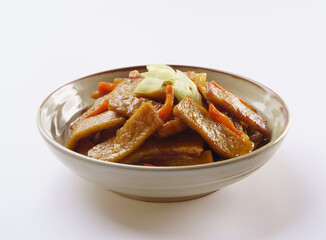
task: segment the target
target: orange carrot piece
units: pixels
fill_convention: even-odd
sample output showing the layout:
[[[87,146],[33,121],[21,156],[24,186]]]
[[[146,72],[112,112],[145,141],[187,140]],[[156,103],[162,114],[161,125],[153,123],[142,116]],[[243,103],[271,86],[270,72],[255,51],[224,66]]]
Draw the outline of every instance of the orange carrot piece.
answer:
[[[99,114],[108,110],[108,99],[106,99],[100,106],[86,116],[85,118],[88,118]]]
[[[162,108],[157,111],[157,113],[163,121],[167,118],[171,111],[173,106],[174,100],[174,89],[172,85],[167,85],[166,88],[166,97],[165,102]]]
[[[232,131],[234,132],[240,136],[244,133],[243,132],[236,129],[234,125],[230,119],[225,115],[216,109],[213,104],[210,104],[209,107],[209,113],[217,120],[228,128]]]
[[[217,84],[216,82],[212,81],[211,80],[211,84],[212,84],[216,87],[220,89],[228,92],[233,94],[235,97],[239,99],[241,103],[242,103],[248,107],[255,112],[256,112],[256,109],[251,106],[239,97],[234,94],[226,89]]]
[[[98,88],[98,93],[101,94],[105,94],[111,92],[117,85],[118,84],[114,84],[106,82],[100,82],[98,85],[97,90]]]
[[[145,164],[142,165],[145,166],[155,166],[149,163],[145,163]]]

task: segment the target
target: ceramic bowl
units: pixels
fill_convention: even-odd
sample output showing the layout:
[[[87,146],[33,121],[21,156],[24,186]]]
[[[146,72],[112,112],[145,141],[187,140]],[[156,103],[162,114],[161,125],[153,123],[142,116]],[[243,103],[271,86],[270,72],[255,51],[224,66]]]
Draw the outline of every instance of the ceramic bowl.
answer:
[[[270,143],[246,155],[209,164],[177,167],[155,167],[128,165],[103,161],[90,158],[67,149],[65,144],[69,136],[69,125],[78,118],[85,107],[91,104],[94,100],[90,99],[90,93],[95,90],[100,81],[111,81],[117,77],[127,77],[130,70],[138,69],[140,71],[145,71],[145,66],[128,67],[106,71],[81,78],[62,86],[47,97],[39,108],[37,119],[37,124],[41,134],[59,160],[77,174],[95,184],[124,196],[135,199],[146,201],[166,202],[188,200],[203,196],[243,179],[261,167],[270,159],[281,144],[289,128],[289,113],[286,105],[278,95],[268,88],[259,83],[237,75],[217,70],[199,67],[172,65],[174,69],[184,71],[207,72],[207,80],[214,80],[222,86],[231,91],[255,107],[258,111],[267,121],[272,133]]]

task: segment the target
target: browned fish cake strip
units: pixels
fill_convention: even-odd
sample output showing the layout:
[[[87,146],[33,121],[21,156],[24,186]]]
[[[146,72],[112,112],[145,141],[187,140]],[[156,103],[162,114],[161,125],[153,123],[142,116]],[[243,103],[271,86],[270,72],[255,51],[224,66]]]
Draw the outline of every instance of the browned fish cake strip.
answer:
[[[253,148],[253,143],[247,139],[249,137],[239,136],[234,132],[230,130],[222,124],[215,120],[209,113],[206,109],[196,103],[187,96],[173,108],[174,115],[180,118],[184,122],[191,128],[201,135],[211,148],[218,154],[224,157],[229,158],[236,157],[251,152]]]
[[[85,138],[84,138],[78,141],[77,147],[76,145],[74,152],[75,151],[83,155],[87,156],[88,151],[96,145],[87,137]]]
[[[241,102],[239,98],[232,93],[224,89],[219,89],[221,88],[216,87],[211,83],[209,83],[208,86],[207,99],[217,107],[221,107],[228,112],[254,128],[263,133],[267,138],[270,134],[270,130],[268,129],[267,122],[259,115],[243,103]]]
[[[73,129],[67,142],[66,147],[73,150],[76,146],[79,140],[104,129],[119,127],[123,125],[127,118],[113,111],[107,111],[105,112],[100,114],[89,118],[82,119],[76,123]]]
[[[123,127],[122,127],[116,132],[116,136],[104,142],[97,145],[88,152],[88,156],[99,159],[107,161],[116,162],[123,161],[123,159],[137,149],[144,143],[146,139],[150,137],[163,123],[153,106],[149,101],[140,107],[126,122]]]
[[[141,97],[157,100],[156,101],[164,102],[164,101],[166,97],[166,88],[167,87],[163,86],[158,90],[153,92],[145,93],[137,93],[136,96]]]
[[[96,109],[100,107],[103,103],[105,100],[109,99],[110,94],[107,94],[101,97],[96,99],[94,103],[94,104],[87,108],[87,110],[73,123],[70,127],[71,130],[73,130],[78,123],[79,122],[84,119],[86,119],[86,117]]]
[[[143,80],[142,79],[138,79],[132,80],[127,79],[119,84],[112,92],[108,94],[109,96],[109,109],[113,110],[117,112],[125,115],[129,117],[141,106],[146,102],[151,102],[155,109],[157,110],[162,107],[162,104],[142,97],[138,97],[136,93],[134,93],[134,91],[139,83]]]
[[[190,156],[184,157],[183,156],[177,157],[169,157],[162,159],[164,158],[155,158],[149,159],[139,163],[137,164],[142,165],[148,163],[155,166],[182,166],[195,165],[208,163],[212,163],[213,159],[211,151],[203,151],[199,156],[195,156],[189,157]]]
[[[165,123],[159,128],[157,130],[155,134],[158,138],[164,138],[169,137],[183,131],[189,127],[183,122],[183,121],[178,118],[175,118]]]
[[[136,151],[131,154],[127,157],[118,161],[121,163],[134,164],[145,159],[155,158],[164,156],[165,157],[174,157],[182,155],[183,156],[199,156],[203,149],[203,140],[198,134],[194,133],[180,133],[176,135],[168,138],[158,139],[153,137],[149,139]]]

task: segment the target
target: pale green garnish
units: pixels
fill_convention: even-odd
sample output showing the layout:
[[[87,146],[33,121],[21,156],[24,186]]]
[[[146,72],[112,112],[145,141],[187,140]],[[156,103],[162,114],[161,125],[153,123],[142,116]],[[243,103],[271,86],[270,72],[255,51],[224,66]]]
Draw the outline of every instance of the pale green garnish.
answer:
[[[176,98],[180,101],[186,96],[188,96],[201,105],[201,98],[196,86],[194,82],[187,77],[184,73],[178,70],[174,71],[171,67],[161,64],[156,64],[147,66],[148,72],[141,73],[144,79],[139,83],[134,92],[137,93],[149,93],[154,92],[160,90],[164,82],[171,82],[174,87],[175,93]]]

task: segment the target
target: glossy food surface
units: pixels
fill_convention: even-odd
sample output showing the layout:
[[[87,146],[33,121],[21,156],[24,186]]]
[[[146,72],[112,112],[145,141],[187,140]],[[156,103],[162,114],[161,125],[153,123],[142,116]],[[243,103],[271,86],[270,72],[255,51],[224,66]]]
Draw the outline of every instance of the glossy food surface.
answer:
[[[173,113],[183,121],[191,128],[200,134],[203,138],[215,152],[219,153],[221,156],[229,158],[235,157],[246,154],[252,151],[253,147],[252,142],[245,138],[237,135],[237,134],[230,130],[222,124],[213,119],[213,117],[208,113],[206,109],[196,103],[188,97],[185,97],[181,102],[174,107]]]
[[[135,150],[144,143],[146,139],[150,137],[157,129],[157,128],[163,124],[162,120],[157,115],[153,106],[149,101],[140,107],[126,122],[123,127],[118,130],[115,137],[97,145],[89,151],[88,155],[92,157],[106,161],[117,162],[121,161],[123,158]]]

